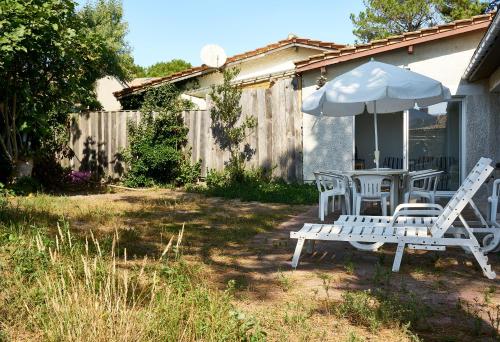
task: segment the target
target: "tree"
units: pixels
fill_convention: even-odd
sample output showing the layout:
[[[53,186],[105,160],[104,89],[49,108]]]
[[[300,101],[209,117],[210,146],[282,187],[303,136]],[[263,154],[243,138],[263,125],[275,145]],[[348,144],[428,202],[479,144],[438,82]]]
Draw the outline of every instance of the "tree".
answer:
[[[145,95],[143,104],[141,108],[142,118],[138,125],[132,122],[128,125],[129,147],[125,152],[124,156],[129,168],[125,181],[128,186],[150,186],[156,184],[165,184],[174,182],[180,184],[194,182],[200,175],[200,162],[192,166],[189,162],[189,156],[184,149],[187,142],[188,129],[184,124],[181,112],[192,107],[191,101],[180,99],[181,92],[175,85],[165,84],[148,90]]]
[[[487,2],[476,0],[364,0],[365,10],[356,15],[352,13],[350,18],[354,26],[353,34],[362,42],[367,42],[375,39],[379,39],[412,31],[431,26],[447,21],[460,19],[483,13],[487,6]]]
[[[106,46],[109,54],[106,58],[115,59],[110,65],[119,66],[120,70],[115,70],[112,74],[122,74],[121,79],[131,79],[138,72],[140,72],[140,67],[134,64],[133,58],[131,55],[131,49],[126,39],[126,35],[128,32],[128,23],[123,20],[123,8],[121,0],[98,0],[92,1],[88,0],[79,12],[79,14],[88,30],[102,39],[102,43]]]
[[[67,142],[67,122],[69,113],[79,110],[99,107],[94,91],[94,83],[98,79],[109,74],[124,79],[127,73],[117,54],[118,48],[112,45],[106,37],[107,33],[96,30],[96,26],[88,23],[86,15],[77,13],[74,0],[11,0],[0,2],[0,29],[2,33],[0,37],[0,83],[0,155],[11,165],[21,157],[38,152],[53,154],[61,149]]]
[[[172,74],[193,67],[190,63],[185,61],[181,59],[174,59],[167,62],[159,62],[152,65],[146,68],[144,77],[163,77],[168,76]]]
[[[477,0],[448,0],[446,1],[442,1],[438,5],[438,9],[442,16],[445,21],[450,21],[469,18],[476,15],[486,12],[485,11],[488,6],[488,2],[481,1]]]
[[[239,73],[239,69],[225,69],[223,72],[223,83],[219,85],[213,85],[209,95],[213,104],[210,110],[212,122],[212,133],[216,142],[222,150],[227,150],[230,154],[230,158],[226,166],[231,176],[234,180],[239,181],[243,179],[244,167],[244,162],[252,157],[253,152],[248,144],[243,147],[241,145],[247,136],[250,130],[254,129],[257,125],[257,119],[253,116],[247,116],[242,119],[242,109],[240,102],[242,92],[241,88],[233,85],[232,83]]]

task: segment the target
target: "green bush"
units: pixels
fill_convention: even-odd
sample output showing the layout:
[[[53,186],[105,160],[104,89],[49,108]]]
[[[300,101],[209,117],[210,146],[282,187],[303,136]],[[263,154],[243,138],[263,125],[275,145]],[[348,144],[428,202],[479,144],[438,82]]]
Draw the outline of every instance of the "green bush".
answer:
[[[43,188],[44,191],[55,191],[67,189],[68,175],[71,173],[71,169],[63,167],[53,154],[40,154],[36,156],[35,155],[33,168],[32,177],[38,181]]]
[[[228,198],[238,198],[244,201],[255,201],[271,203],[304,204],[314,204],[317,200],[317,191],[316,187],[310,184],[288,183],[280,179],[273,179],[270,174],[270,171],[261,168],[257,169],[245,170],[241,182],[232,177],[229,171],[222,171],[210,170],[207,175],[206,180],[206,186],[200,186],[193,189],[207,195]]]
[[[41,190],[41,186],[37,179],[36,179],[32,177],[22,177],[18,179],[10,186],[10,187],[13,192],[17,195],[27,195],[31,193],[35,193],[40,190]]]
[[[365,326],[375,331],[382,326],[388,327],[401,326],[412,327],[423,322],[428,315],[428,308],[422,303],[411,293],[408,297],[404,299],[394,294],[380,291],[372,292],[369,290],[365,291],[349,291],[342,294],[342,300],[338,305],[334,307],[334,312],[340,317],[348,319],[352,324]]]
[[[188,129],[184,124],[181,111],[191,104],[181,99],[179,90],[173,85],[168,84],[149,90],[146,95],[141,110],[143,117],[138,125],[130,122],[128,128],[130,146],[123,154],[126,161],[130,167],[125,179],[125,184],[132,187],[149,186],[157,184],[186,183],[195,182],[199,176],[200,164],[190,165],[189,160],[189,155],[184,148],[187,142]]]

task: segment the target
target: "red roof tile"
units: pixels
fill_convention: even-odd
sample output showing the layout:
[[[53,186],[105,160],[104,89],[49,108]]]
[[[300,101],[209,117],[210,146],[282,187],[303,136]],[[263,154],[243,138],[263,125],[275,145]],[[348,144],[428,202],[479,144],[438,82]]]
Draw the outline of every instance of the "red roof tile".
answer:
[[[431,40],[445,38],[453,35],[457,35],[476,30],[486,30],[496,13],[492,12],[487,14],[475,16],[469,19],[458,20],[449,23],[428,28],[421,29],[417,31],[407,32],[400,35],[392,36],[382,39],[374,40],[368,43],[341,48],[337,51],[327,52],[312,56],[304,60],[295,63],[298,72],[315,69],[329,65],[357,58],[365,57],[390,50],[396,49],[415,44],[423,43]]]

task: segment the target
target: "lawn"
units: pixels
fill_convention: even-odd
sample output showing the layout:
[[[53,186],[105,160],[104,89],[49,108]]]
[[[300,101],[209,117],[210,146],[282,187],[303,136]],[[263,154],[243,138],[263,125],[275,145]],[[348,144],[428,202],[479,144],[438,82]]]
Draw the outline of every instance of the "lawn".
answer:
[[[274,204],[217,198],[175,190],[147,190],[76,196],[58,196],[40,195],[10,198],[0,203],[0,280],[3,291],[0,295],[0,340],[148,341],[152,340],[255,341],[325,341],[417,341],[453,341],[494,340],[498,322],[499,304],[498,282],[485,280],[469,258],[458,252],[449,254],[413,253],[406,255],[401,273],[395,274],[389,271],[393,252],[389,247],[378,253],[357,252],[345,244],[319,246],[316,254],[305,258],[297,272],[288,267],[293,245],[288,238],[288,232],[305,220],[316,219],[315,207],[302,205]]]

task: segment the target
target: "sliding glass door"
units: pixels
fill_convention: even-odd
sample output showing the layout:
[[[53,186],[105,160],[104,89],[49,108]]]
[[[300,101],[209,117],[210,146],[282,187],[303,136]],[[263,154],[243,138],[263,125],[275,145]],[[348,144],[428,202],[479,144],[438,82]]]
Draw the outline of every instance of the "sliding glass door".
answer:
[[[452,194],[461,185],[461,168],[464,162],[462,148],[462,100],[457,99],[441,103],[426,108],[414,109],[403,112],[378,115],[379,145],[381,153],[380,166],[396,169],[407,169],[411,171],[430,169],[443,171],[438,188],[439,195],[445,197]],[[373,160],[374,141],[373,115],[366,112],[354,118],[355,133],[354,138],[353,168],[360,169],[375,167]]]
[[[460,171],[461,167],[461,123],[462,101],[458,100],[452,100],[452,101],[440,103],[426,108],[414,109],[409,110],[407,117],[408,122],[407,141],[407,166],[410,171],[430,169],[436,169],[444,172],[440,180],[438,190],[441,192],[451,192],[457,190],[461,182]]]

